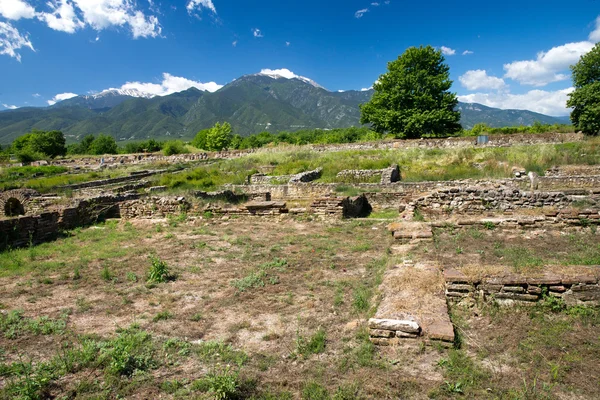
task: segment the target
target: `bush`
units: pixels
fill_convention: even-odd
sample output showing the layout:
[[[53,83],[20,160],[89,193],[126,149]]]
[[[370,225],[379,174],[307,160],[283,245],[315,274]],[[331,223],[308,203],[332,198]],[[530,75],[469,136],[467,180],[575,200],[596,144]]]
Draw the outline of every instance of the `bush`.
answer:
[[[240,386],[239,377],[239,371],[232,372],[231,368],[228,367],[221,371],[214,371],[210,372],[203,378],[193,382],[192,389],[203,392],[208,392],[212,394],[214,399],[219,400],[223,400],[237,398],[238,390]]]
[[[114,375],[121,376],[131,376],[137,371],[145,371],[150,369],[156,367],[157,363],[153,358],[154,348],[150,334],[135,327],[132,327],[121,331],[116,338],[108,343],[106,347],[102,350],[100,357],[101,362],[107,365],[108,372]]]
[[[162,261],[161,259],[154,255],[149,255],[149,259],[151,260],[151,266],[148,275],[148,282],[163,283],[174,279],[174,276],[170,272],[169,268],[166,262]]]
[[[187,153],[188,151],[185,147],[183,143],[183,142],[176,140],[172,141],[165,142],[162,149],[163,153],[165,156],[169,156],[179,154]]]

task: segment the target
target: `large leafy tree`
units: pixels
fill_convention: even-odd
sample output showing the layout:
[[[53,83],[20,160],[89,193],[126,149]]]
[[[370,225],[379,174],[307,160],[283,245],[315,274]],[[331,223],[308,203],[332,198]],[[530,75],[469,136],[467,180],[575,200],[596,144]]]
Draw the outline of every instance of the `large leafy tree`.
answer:
[[[575,90],[569,94],[569,98],[566,105],[573,108],[570,117],[574,126],[589,135],[598,135],[600,132],[600,43],[597,43],[592,50],[581,57],[577,64],[571,66],[572,74],[572,78]]]
[[[231,126],[227,121],[222,124],[217,122],[212,128],[210,128],[206,134],[205,144],[207,150],[211,150],[218,151],[222,150],[226,148],[230,145],[232,138],[232,130]]]
[[[62,132],[58,131],[44,131],[35,130],[18,138],[13,142],[12,147],[19,157],[24,161],[30,161],[46,157],[54,158],[58,156],[62,156],[66,155],[66,151],[65,138]]]
[[[449,68],[441,52],[430,46],[409,48],[396,60],[388,63],[388,72],[380,76],[374,87],[375,92],[371,100],[361,106],[361,123],[371,123],[374,130],[380,133],[391,133],[400,138],[418,138],[424,136],[436,136],[449,135],[461,130],[460,119],[460,113],[454,110],[458,102],[455,94],[448,91],[453,83],[449,78]]]
[[[117,154],[118,150],[116,142],[114,138],[107,135],[101,134],[93,140],[89,145],[88,150],[89,154],[97,155],[110,154]]]

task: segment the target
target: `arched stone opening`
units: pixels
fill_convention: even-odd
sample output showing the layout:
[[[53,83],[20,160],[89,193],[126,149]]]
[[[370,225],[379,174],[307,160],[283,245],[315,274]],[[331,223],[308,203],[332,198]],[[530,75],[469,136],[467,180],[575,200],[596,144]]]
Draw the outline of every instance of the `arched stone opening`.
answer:
[[[24,215],[25,213],[24,207],[22,203],[17,199],[13,197],[7,199],[4,203],[4,212],[5,216],[10,217],[21,215]]]

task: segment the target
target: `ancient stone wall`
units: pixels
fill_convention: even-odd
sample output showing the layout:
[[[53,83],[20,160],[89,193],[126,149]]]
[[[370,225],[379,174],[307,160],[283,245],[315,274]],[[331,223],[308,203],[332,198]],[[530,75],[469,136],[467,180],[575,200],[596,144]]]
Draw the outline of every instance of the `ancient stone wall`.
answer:
[[[121,218],[129,219],[136,218],[163,218],[171,215],[175,215],[187,212],[191,208],[191,204],[182,197],[148,197],[141,199],[137,199],[125,201],[119,204],[119,211]]]
[[[542,276],[528,277],[515,274],[478,279],[470,279],[458,270],[448,270],[444,272],[446,284],[446,297],[452,301],[460,301],[467,299],[493,300],[501,304],[528,303],[541,301],[544,294],[563,299],[567,305],[581,305],[596,306],[600,305],[600,267],[590,267],[588,273],[571,276],[558,275],[547,273]]]
[[[457,188],[442,189],[426,196],[421,197],[409,204],[424,213],[430,215],[449,213],[458,214],[477,214],[488,210],[511,211],[518,209],[528,209],[546,207],[550,207],[559,209],[564,208],[572,204],[575,199],[560,192],[532,192],[515,189],[493,189],[477,187],[455,187]],[[595,202],[593,198],[588,199]]]
[[[148,171],[140,172],[133,174],[129,176],[98,180],[81,183],[67,185],[56,187],[59,189],[68,189],[75,190],[85,188],[89,188],[103,186],[120,183],[132,181],[141,180],[142,178],[166,172],[166,170],[157,170],[155,171]]]
[[[302,172],[294,175],[290,178],[289,183],[305,183],[313,181],[321,177],[321,176],[323,169],[320,167],[316,169],[311,171]]]

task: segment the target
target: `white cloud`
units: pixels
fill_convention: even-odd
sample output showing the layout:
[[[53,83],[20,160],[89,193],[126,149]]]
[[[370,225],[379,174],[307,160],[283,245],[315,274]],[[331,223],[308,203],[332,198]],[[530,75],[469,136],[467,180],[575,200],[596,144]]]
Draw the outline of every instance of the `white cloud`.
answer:
[[[288,47],[292,44],[288,41],[285,42],[286,47]]]
[[[496,77],[487,75],[486,70],[470,70],[458,78],[460,82],[461,82],[462,86],[469,90],[488,89],[493,89],[498,90],[503,89],[506,85],[503,79]]]
[[[566,108],[567,95],[573,91],[573,87],[555,91],[533,90],[523,94],[512,94],[507,92],[487,93],[476,93],[465,95],[459,95],[458,98],[461,102],[474,103],[479,103],[491,107],[503,109],[518,109],[527,110],[553,116],[565,116],[569,114],[570,110]]]
[[[376,2],[372,2],[371,5],[376,7],[380,5],[380,3]]]
[[[301,76],[297,75],[288,69],[285,68],[281,69],[274,69],[276,70],[268,69],[262,69],[259,74],[275,77],[281,77],[289,79],[296,78],[301,78]]]
[[[2,104],[2,105],[4,108],[13,110],[19,108],[15,105]]]
[[[373,89],[372,85],[370,88],[362,88],[361,91],[364,91],[362,92],[367,91],[368,91],[372,89]]]
[[[26,2],[21,0],[0,0],[0,15],[8,19],[14,20],[18,20],[22,18],[30,19],[35,17],[35,9],[30,5]]]
[[[52,10],[52,12],[48,13],[43,12],[38,14],[38,19],[45,21],[48,27],[55,30],[73,34],[76,30],[84,27],[85,23],[78,18],[73,5],[66,0],[55,1],[46,3]]]
[[[474,54],[474,52],[469,50],[466,50],[462,52],[462,55],[467,55]]]
[[[443,54],[449,56],[455,55],[456,52],[457,51],[453,49],[445,46],[441,46],[442,55]]]
[[[205,8],[211,11],[215,14],[217,13],[216,9],[212,1],[213,0],[190,0],[187,4],[186,8],[188,12],[191,15],[196,13],[193,12],[197,11],[201,11],[202,8]]]
[[[131,30],[132,34],[134,38],[143,37],[155,37],[160,36],[162,29],[156,16],[147,16],[141,11],[136,8],[135,4],[129,0],[72,0],[75,5],[80,11],[83,17],[83,22],[98,31],[112,27],[117,27],[128,26]]]
[[[260,29],[256,28],[255,27],[252,31],[254,37],[259,38],[263,37],[263,35]]]
[[[236,40],[232,42],[232,46],[235,47],[237,46],[238,41]]]
[[[124,90],[131,89],[139,90],[139,91],[157,96],[163,96],[186,90],[192,87],[209,92],[215,92],[223,86],[213,82],[204,83],[187,79],[188,78],[174,76],[168,73],[163,73],[163,78],[162,82],[158,83],[128,82],[123,85],[119,88]]]
[[[550,83],[569,79],[569,75],[562,72],[567,71],[569,66],[576,63],[580,57],[590,51],[594,44],[586,40],[581,42],[569,43],[552,48],[548,51],[538,53],[536,60],[515,61],[504,65],[504,69],[506,72],[504,77],[512,79],[526,85],[543,86]]]
[[[589,40],[595,43],[598,42],[600,42],[600,16],[598,16],[595,21],[595,30],[591,32],[589,36]]]
[[[47,101],[48,105],[53,105],[60,101],[66,100],[75,97],[79,96],[78,95],[74,93],[66,92],[68,93],[64,93],[58,94],[52,98],[53,99]]]
[[[20,63],[21,59],[21,55],[17,51],[23,47],[27,47],[34,51],[35,50],[31,42],[27,36],[22,34],[9,23],[0,21],[0,55],[7,55],[17,59]]]
[[[355,12],[355,18],[362,18],[364,14],[368,12],[369,11],[366,7],[365,9],[362,9]]]

